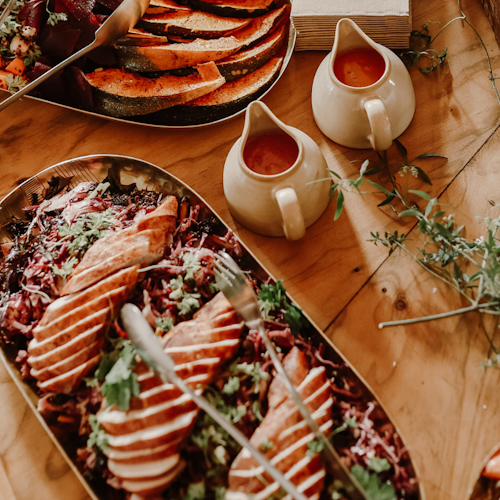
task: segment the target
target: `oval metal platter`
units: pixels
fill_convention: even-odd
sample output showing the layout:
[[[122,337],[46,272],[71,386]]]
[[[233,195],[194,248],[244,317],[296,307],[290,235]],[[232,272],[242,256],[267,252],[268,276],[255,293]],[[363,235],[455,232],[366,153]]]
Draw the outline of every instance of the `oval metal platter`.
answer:
[[[55,177],[70,179],[69,185],[71,189],[81,182],[89,181],[102,182],[109,173],[124,185],[135,183],[139,189],[146,189],[187,198],[201,206],[209,216],[218,218],[225,230],[230,229],[227,225],[199,195],[183,182],[159,167],[145,161],[125,156],[91,155],[65,161],[47,168],[23,183],[5,197],[0,203],[0,228],[15,218],[25,218],[22,208],[31,205],[34,200],[40,200],[49,187],[49,182]],[[351,390],[356,393],[360,401],[373,402],[377,408],[377,428],[388,424],[392,425],[402,442],[404,450],[408,450],[399,431],[382,404],[372,390],[318,326],[305,313],[307,337],[311,338],[313,345],[323,344],[324,350],[323,357],[339,366],[345,364],[346,372],[352,385]],[[37,410],[38,397],[30,386],[24,381],[14,363],[13,357],[5,350],[0,349],[0,356],[7,370],[46,431],[90,495],[95,500],[105,500],[105,492],[88,483],[80,472],[72,457],[48,426],[43,417]],[[240,242],[244,252],[239,265],[245,270],[251,271],[255,277],[263,282],[276,281],[272,275],[264,268],[243,243]],[[417,468],[410,457],[405,465],[411,477],[418,478]],[[426,500],[423,488],[419,485],[417,492],[404,498]],[[0,243],[9,243],[11,239],[7,231],[3,228],[0,232]]]
[[[188,125],[166,125],[155,123],[146,115],[140,116],[133,118],[119,118],[55,102],[44,98],[27,95],[26,98],[51,104],[54,106],[71,110],[77,111],[86,115],[93,116],[116,122],[125,123],[129,123],[148,127],[166,129],[182,129],[199,128],[217,124],[230,120],[244,113],[247,106],[229,115],[222,118],[204,123]],[[286,51],[278,76],[270,86],[262,93],[252,100],[260,100],[271,91],[278,82],[286,69],[292,56],[296,39],[296,31],[290,19],[288,22],[288,35]],[[291,0],[285,0],[285,3],[291,5]],[[6,90],[0,89],[0,91],[8,93]]]
[[[483,473],[488,462],[494,457],[500,457],[500,445],[497,444],[488,456],[483,462],[481,466],[480,474],[470,493],[470,500],[500,500],[500,479],[487,477]]]

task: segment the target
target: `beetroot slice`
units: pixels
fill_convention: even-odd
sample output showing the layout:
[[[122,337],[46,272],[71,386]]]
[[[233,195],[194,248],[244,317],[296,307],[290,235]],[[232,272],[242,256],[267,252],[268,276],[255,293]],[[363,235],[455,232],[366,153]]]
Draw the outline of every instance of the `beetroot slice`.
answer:
[[[30,0],[29,2],[25,3],[18,14],[18,18],[24,21],[24,26],[36,28],[36,36],[38,36],[40,29],[42,16],[44,9],[45,0]]]
[[[95,5],[95,0],[62,0],[65,5],[73,16],[78,20],[81,20],[87,17],[92,11]]]

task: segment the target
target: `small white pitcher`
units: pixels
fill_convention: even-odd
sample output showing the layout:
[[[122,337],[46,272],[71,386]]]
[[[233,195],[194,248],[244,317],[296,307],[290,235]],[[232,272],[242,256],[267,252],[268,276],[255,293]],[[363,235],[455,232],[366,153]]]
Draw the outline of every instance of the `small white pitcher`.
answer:
[[[392,140],[401,135],[411,122],[415,109],[415,94],[409,73],[403,63],[392,51],[370,39],[352,20],[346,18],[339,20],[336,28],[333,49],[321,63],[315,75],[312,90],[312,105],[314,117],[318,126],[327,137],[340,145],[359,149],[372,148],[378,151],[386,150],[391,146]],[[372,48],[384,58],[385,70],[380,79],[371,85],[364,87],[353,87],[340,82],[334,72],[334,61],[339,54],[358,48]]]
[[[326,181],[309,184],[310,182],[328,177],[326,160],[315,142],[302,131],[286,125],[276,117],[264,103],[256,100],[248,106],[242,135],[232,147],[226,159],[223,175],[223,186],[230,210],[235,219],[248,229],[256,233],[269,236],[285,236],[290,240],[296,240],[305,236],[305,229],[319,218],[328,205],[330,182]],[[298,146],[298,156],[294,164],[282,173],[271,175],[260,174],[253,171],[245,164],[243,152],[248,139],[255,135],[280,130],[291,136]]]

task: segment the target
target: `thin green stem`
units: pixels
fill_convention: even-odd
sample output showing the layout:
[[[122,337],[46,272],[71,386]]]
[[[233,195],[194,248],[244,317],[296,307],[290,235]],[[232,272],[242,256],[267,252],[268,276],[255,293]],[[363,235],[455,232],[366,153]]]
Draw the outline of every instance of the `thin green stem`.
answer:
[[[462,11],[461,11],[463,15],[459,17],[457,17],[447,22],[434,37],[429,43],[430,46],[437,38],[449,25],[458,20],[466,20],[466,18]],[[459,3],[459,9],[460,7],[460,0]]]
[[[489,74],[490,74],[490,79],[498,102],[500,105],[500,96],[498,90],[496,86],[495,79],[493,73],[491,61],[488,50],[484,42],[479,34],[475,28],[470,22],[467,18],[463,11],[461,7],[461,0],[458,0],[458,6],[461,13],[465,22],[470,26],[475,33],[479,39],[481,44],[482,45],[487,57]]]
[[[383,322],[378,325],[379,329],[382,329],[386,327],[404,325],[430,321],[446,318],[465,313],[483,309],[491,307],[499,304],[499,301],[476,305],[472,305],[468,307],[434,315],[423,317],[397,321]]]

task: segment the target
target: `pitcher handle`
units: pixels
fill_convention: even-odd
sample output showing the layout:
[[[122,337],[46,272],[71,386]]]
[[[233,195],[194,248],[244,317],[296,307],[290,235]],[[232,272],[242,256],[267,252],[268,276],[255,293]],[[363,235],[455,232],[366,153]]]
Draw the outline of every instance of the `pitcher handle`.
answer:
[[[288,240],[297,240],[302,238],[305,234],[305,224],[303,216],[295,190],[290,187],[286,187],[279,190],[275,193],[275,197],[278,203],[281,213],[283,221],[283,228],[285,235]]]
[[[389,149],[392,144],[392,130],[384,103],[379,99],[369,99],[364,104],[364,108],[367,114],[371,129],[371,133],[367,138],[375,151],[383,151]]]

